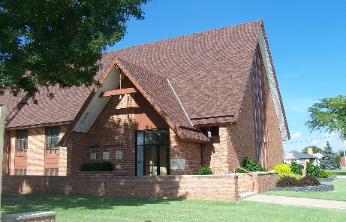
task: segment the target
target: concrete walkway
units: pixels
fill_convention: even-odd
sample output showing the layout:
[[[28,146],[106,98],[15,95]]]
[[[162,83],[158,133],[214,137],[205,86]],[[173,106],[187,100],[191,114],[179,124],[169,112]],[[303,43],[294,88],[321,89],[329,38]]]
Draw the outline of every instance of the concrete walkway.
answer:
[[[321,199],[303,198],[289,197],[281,196],[269,195],[265,195],[257,194],[259,195],[250,196],[246,198],[242,199],[246,201],[251,201],[265,203],[269,203],[287,205],[303,206],[308,207],[313,207],[326,208],[337,209],[346,210],[346,202],[342,201],[325,200]]]

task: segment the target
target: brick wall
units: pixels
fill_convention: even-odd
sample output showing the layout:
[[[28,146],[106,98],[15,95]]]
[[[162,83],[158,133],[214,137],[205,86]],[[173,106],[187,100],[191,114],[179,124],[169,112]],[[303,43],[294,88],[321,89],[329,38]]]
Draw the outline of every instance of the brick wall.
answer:
[[[5,176],[4,181],[3,192],[8,193],[51,195],[92,195],[97,196],[120,197],[154,198],[193,199],[222,200],[230,200],[234,201],[238,199],[237,175],[207,176],[182,175],[182,176],[168,176],[146,177],[108,177],[78,176],[56,177],[32,176]]]
[[[271,188],[275,186],[277,181],[277,175],[276,173],[272,173],[260,172],[257,173],[253,172],[255,173],[250,173],[238,174],[238,186],[240,190],[245,190],[249,192],[251,192],[260,193],[269,191],[270,189]]]
[[[170,159],[184,159],[186,164],[185,169],[183,170],[177,170],[171,169],[171,174],[175,175],[188,174],[197,174],[198,170],[201,166],[201,144],[197,143],[188,142],[182,141],[170,128]]]
[[[3,193],[31,194],[48,195],[91,195],[96,196],[119,197],[153,198],[190,199],[223,200],[230,200],[234,201],[239,199],[239,189],[245,189],[251,192],[265,192],[275,185],[277,179],[277,175],[272,173],[253,173],[249,174],[208,175],[204,176],[191,175],[149,176],[136,177],[134,176],[65,176],[61,177],[51,176],[4,176],[3,181]]]
[[[209,166],[214,174],[223,174],[229,172],[230,164],[232,160],[228,160],[230,153],[230,141],[228,127],[220,127],[219,130],[219,140],[216,142],[204,144],[202,146],[202,154],[203,154],[202,158],[203,166]]]
[[[135,103],[131,95],[124,95],[121,100],[117,97],[112,97],[93,126],[89,131],[87,138],[87,147],[84,147],[85,151],[84,162],[95,162],[94,160],[90,160],[90,150],[93,149],[96,151],[97,161],[103,161],[103,153],[108,148],[110,161],[114,163],[115,171],[116,175],[135,175],[135,138],[136,122],[134,121],[136,113],[139,109],[135,107]],[[116,151],[121,151],[123,154],[123,159],[119,160],[116,160],[115,155]]]
[[[186,164],[184,170],[171,170],[171,174],[175,175],[188,174],[196,174],[201,165],[201,144],[183,141],[177,137],[174,133],[157,113],[146,101],[139,93],[134,96],[126,95],[119,99],[119,97],[112,97],[90,130],[88,134],[83,134],[73,133],[70,139],[68,146],[71,151],[71,164],[70,172],[73,174],[85,174],[79,171],[82,164],[91,162],[102,161],[102,153],[106,145],[110,155],[110,161],[114,164],[115,170],[113,174],[119,176],[131,176],[135,175],[135,134],[136,130],[151,129],[151,128],[166,129],[170,129],[170,159],[184,159]],[[124,159],[118,160],[115,157],[115,151],[122,151]],[[90,150],[96,150],[97,160],[90,160]],[[83,137],[82,141],[77,137]]]
[[[28,147],[27,154],[28,158],[27,165],[27,175],[44,175],[44,168],[45,146],[45,128],[41,127],[39,128],[33,128],[28,130]]]
[[[234,171],[237,167],[241,166],[242,162],[245,157],[249,157],[255,159],[255,134],[253,118],[252,91],[252,82],[249,78],[246,88],[243,102],[238,121],[234,124],[230,124],[219,128],[220,140],[217,142],[206,144],[203,149],[203,166],[210,166],[214,174],[222,174]]]
[[[44,175],[45,169],[45,127],[37,127],[33,128],[28,128],[28,148],[26,156],[16,156],[16,130],[11,130],[7,131],[11,142],[10,147],[11,147],[10,154],[9,162],[10,168],[10,174],[13,175],[15,174],[15,170],[18,169],[26,168],[27,175]],[[59,151],[59,156],[57,156],[57,161],[54,167],[59,168],[59,175],[66,175],[67,163],[67,147],[61,147]],[[60,125],[60,138],[63,136],[67,128],[67,125]]]
[[[266,105],[266,123],[268,130],[268,155],[267,168],[269,169],[273,169],[275,164],[283,162],[284,157],[283,144],[282,146],[281,133],[279,127],[278,120],[276,114],[274,105],[271,93],[269,88],[269,84],[268,81],[265,81],[265,85]]]

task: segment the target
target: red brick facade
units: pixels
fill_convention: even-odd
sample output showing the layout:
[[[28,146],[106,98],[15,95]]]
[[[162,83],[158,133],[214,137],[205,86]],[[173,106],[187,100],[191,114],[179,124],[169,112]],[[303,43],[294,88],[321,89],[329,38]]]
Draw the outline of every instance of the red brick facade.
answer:
[[[83,164],[104,161],[110,161],[115,168],[111,175],[122,176],[136,176],[136,130],[157,129],[169,130],[169,161],[174,162],[182,162],[184,166],[177,168],[171,166],[170,174],[174,175],[191,174],[197,174],[198,169],[202,166],[207,166],[211,168],[214,174],[224,174],[232,172],[241,165],[245,156],[256,160],[256,140],[254,114],[254,105],[253,78],[249,74],[245,89],[238,120],[234,123],[219,125],[219,137],[213,142],[205,143],[187,142],[180,139],[144,97],[141,93],[127,94],[121,97],[113,96],[103,110],[87,133],[72,132],[65,147],[60,147],[58,155],[45,152],[45,127],[28,128],[28,149],[25,155],[19,155],[15,150],[16,130],[7,130],[7,141],[11,141],[10,152],[4,160],[10,162],[4,166],[10,169],[10,174],[16,174],[17,170],[25,169],[27,175],[44,175],[48,169],[59,169],[59,175],[72,175],[81,174],[80,169]],[[276,164],[283,160],[283,150],[280,132],[268,80],[264,77],[264,89],[265,115],[267,158],[266,167],[270,169]],[[69,125],[62,125],[60,133],[61,138]],[[123,83],[125,87],[134,87],[126,78]],[[120,153],[122,158],[116,158],[116,153]],[[92,152],[95,159],[91,158]]]
[[[15,155],[15,130],[8,131],[12,149],[9,155],[11,174],[15,174],[15,170],[25,168],[27,175],[44,175],[47,168],[59,168],[59,175],[72,175],[79,174],[81,165],[85,163],[103,161],[103,152],[109,152],[109,159],[104,160],[113,163],[115,169],[112,175],[125,176],[132,176],[136,174],[135,152],[135,130],[152,129],[169,129],[169,127],[156,111],[149,104],[140,93],[131,96],[127,94],[121,98],[117,97],[112,97],[88,133],[81,133],[73,132],[70,136],[66,147],[61,147],[57,158],[52,155],[45,154],[45,134],[44,127],[29,128],[28,150],[25,156]],[[196,174],[200,166],[209,166],[215,174],[222,174],[232,172],[240,165],[245,157],[256,158],[254,120],[253,119],[253,93],[252,80],[249,76],[238,121],[233,124],[219,126],[219,139],[212,143],[203,144],[183,141],[170,129],[170,160],[185,160],[185,169],[171,169],[169,173],[173,175],[190,174]],[[268,130],[268,168],[272,168],[277,163],[281,162],[283,157],[283,151],[278,123],[268,84],[265,80],[266,122]],[[96,160],[90,160],[90,152],[96,152]],[[123,154],[121,159],[116,159],[115,154],[119,151]],[[62,126],[61,135],[65,132],[67,126]]]
[[[16,130],[10,130],[6,131],[5,148],[4,156],[5,156],[3,165],[7,166],[6,167],[3,173],[13,175],[17,174],[36,175],[44,175],[47,171],[56,171],[56,174],[61,176],[66,175],[67,165],[67,147],[60,147],[59,150],[53,153],[46,150],[46,141],[45,128],[43,125],[42,127],[28,128],[27,147],[26,152],[18,151],[16,149]],[[67,128],[67,125],[60,125],[60,138],[63,136]]]
[[[30,194],[51,195],[87,195],[117,197],[157,198],[184,199],[230,200],[235,201],[239,199],[239,190],[246,190],[250,192],[265,192],[275,185],[277,176],[276,174],[268,173],[255,173],[251,174],[235,174],[206,176],[190,175],[144,177],[122,176],[124,177],[96,176],[73,176],[55,177],[33,176],[4,176],[3,192],[8,193]]]

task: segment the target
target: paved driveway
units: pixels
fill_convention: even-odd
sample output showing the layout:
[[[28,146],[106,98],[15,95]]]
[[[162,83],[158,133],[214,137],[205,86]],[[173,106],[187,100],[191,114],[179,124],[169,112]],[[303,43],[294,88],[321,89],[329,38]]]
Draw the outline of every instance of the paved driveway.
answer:
[[[346,210],[346,202],[342,201],[325,200],[321,199],[303,198],[289,197],[281,196],[269,195],[265,195],[257,194],[259,195],[250,196],[244,199],[245,201],[249,201],[265,203],[270,203],[286,205],[304,206],[311,207],[328,208]]]

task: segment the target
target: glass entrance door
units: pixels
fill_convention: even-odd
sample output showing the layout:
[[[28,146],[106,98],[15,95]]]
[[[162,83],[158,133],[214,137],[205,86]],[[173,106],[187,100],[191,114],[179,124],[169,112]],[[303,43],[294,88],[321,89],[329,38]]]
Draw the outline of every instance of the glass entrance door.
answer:
[[[169,174],[169,136],[167,130],[150,130],[146,131],[136,131],[136,176],[148,175],[152,176],[159,175],[165,175]]]

